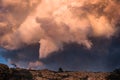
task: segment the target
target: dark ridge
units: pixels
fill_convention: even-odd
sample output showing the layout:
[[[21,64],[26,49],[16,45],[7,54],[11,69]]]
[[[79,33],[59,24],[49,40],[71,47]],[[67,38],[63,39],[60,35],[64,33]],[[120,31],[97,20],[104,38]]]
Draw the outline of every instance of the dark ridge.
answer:
[[[20,68],[10,68],[6,65],[2,64],[0,64],[0,80],[120,80],[120,69],[116,69],[112,72],[83,72],[73,71],[75,72],[71,71],[65,71],[61,68],[58,69],[58,71],[52,71],[47,69],[41,70],[24,69]]]

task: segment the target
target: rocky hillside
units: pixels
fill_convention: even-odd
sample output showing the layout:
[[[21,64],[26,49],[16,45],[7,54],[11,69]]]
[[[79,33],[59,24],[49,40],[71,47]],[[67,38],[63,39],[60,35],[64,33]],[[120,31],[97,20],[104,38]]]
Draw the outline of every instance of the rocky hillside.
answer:
[[[46,69],[44,70],[34,70],[26,69],[14,68],[10,68],[6,65],[2,64],[0,64],[0,80],[120,80],[120,79],[116,78],[113,76],[111,77],[111,75],[110,77],[111,73],[97,72],[76,72],[66,71],[62,71],[62,69],[59,69],[59,71],[51,71]],[[119,72],[117,75],[119,78],[120,76],[119,74],[118,76]],[[111,79],[109,78],[113,78]]]

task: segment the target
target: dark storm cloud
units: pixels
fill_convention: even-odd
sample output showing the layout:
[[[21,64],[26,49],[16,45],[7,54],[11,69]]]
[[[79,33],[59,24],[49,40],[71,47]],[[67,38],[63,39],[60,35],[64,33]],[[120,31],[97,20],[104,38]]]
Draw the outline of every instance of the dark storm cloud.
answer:
[[[107,63],[106,61],[107,67],[111,68],[109,69],[120,68],[120,35],[118,36],[113,38],[109,48],[109,55],[107,55]]]
[[[93,71],[110,71],[116,68],[119,68],[120,66],[120,47],[119,45],[120,43],[118,38],[114,38],[116,39],[107,40],[109,39],[98,39],[100,40],[93,39],[95,46],[93,46],[93,48],[89,50],[84,48],[82,47],[84,46],[80,46],[76,44],[73,44],[65,46],[65,47],[64,51],[57,52],[57,53],[52,55],[47,58],[42,60],[47,67],[48,68],[52,69],[56,69],[56,70],[60,67],[61,67],[66,70],[81,70],[86,71],[84,70]]]
[[[89,50],[90,49],[82,48],[84,47],[77,44],[71,44],[64,46],[64,51],[60,51],[56,53],[53,53],[53,55],[51,55],[47,58],[42,60],[44,63],[45,65],[46,63],[47,68],[56,69],[60,67],[63,67],[63,69],[68,70],[81,70],[85,71],[83,70],[94,71],[106,71],[110,69],[107,66],[106,68],[107,62],[106,64],[107,57],[105,56],[109,54],[108,49],[110,41],[108,40],[102,39],[98,39],[100,40],[93,39],[94,41],[95,46],[91,47],[93,48]]]
[[[36,63],[36,61],[42,62],[43,64],[42,66],[40,65],[35,68],[40,70],[43,65],[46,66],[43,68],[53,69],[51,70],[56,70],[60,67],[61,67],[65,70],[74,70],[91,71],[110,71],[116,68],[120,67],[120,48],[119,43],[120,45],[119,39],[118,37],[110,40],[109,39],[105,39],[97,38],[98,39],[93,38],[91,39],[94,43],[96,45],[93,45],[92,49],[88,49],[84,47],[74,43],[72,44],[66,44],[63,51],[59,51],[50,55],[46,58],[42,59],[39,59],[39,51],[38,53],[39,48],[39,44],[36,44],[28,46],[24,48],[22,48],[18,50],[11,51],[7,51],[1,55],[4,57],[4,58],[10,60],[11,62],[19,65],[19,67],[26,67],[26,68],[30,67],[30,63],[32,62],[31,66],[35,65],[32,63]]]

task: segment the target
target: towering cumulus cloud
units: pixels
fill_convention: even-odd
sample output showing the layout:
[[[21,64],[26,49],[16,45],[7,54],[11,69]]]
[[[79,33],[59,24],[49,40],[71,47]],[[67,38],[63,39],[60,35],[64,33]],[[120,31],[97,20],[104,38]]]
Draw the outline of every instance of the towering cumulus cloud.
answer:
[[[25,8],[27,10],[31,10],[26,13],[26,17],[22,18],[20,23],[19,21],[18,23],[19,25],[11,28],[15,30],[13,30],[3,35],[1,35],[1,39],[0,40],[1,46],[7,49],[12,50],[18,49],[25,46],[25,45],[29,45],[33,44],[40,43],[39,57],[41,58],[45,58],[52,53],[63,49],[64,44],[75,43],[82,45],[89,49],[94,45],[89,38],[94,37],[100,37],[109,38],[115,34],[116,34],[117,30],[118,27],[116,26],[119,22],[120,12],[119,8],[120,8],[119,4],[120,2],[116,0],[41,0],[40,2],[38,1],[39,4],[35,4],[38,5],[33,7],[35,8],[29,9],[29,7]],[[25,1],[20,0],[16,1],[10,0],[3,0],[3,6],[11,5],[18,4],[16,3],[24,4],[24,8],[26,3],[22,3]],[[0,30],[5,26],[8,24],[4,23],[0,23]],[[112,7],[115,11],[110,10]],[[37,1],[35,0],[30,0],[33,1]],[[17,17],[19,16],[18,14]]]

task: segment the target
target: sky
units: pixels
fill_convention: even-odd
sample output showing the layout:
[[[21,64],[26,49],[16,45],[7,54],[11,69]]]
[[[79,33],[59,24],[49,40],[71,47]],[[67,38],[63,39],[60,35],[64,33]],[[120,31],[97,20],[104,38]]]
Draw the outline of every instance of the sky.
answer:
[[[0,57],[0,62],[4,64],[7,64],[7,61],[2,57]]]
[[[3,57],[1,55],[0,58],[0,62],[6,63],[5,62],[5,61]],[[0,48],[0,52],[1,54],[3,50],[1,49],[3,48]]]
[[[119,29],[120,23],[120,9],[119,11],[120,6],[120,4],[119,6],[120,1],[116,0],[106,0],[102,1],[96,0],[60,0],[19,0],[15,1],[11,0],[1,0],[0,3],[0,63],[4,63],[8,65],[9,66],[11,66],[11,64],[15,64],[19,67],[26,68],[41,69],[45,69],[45,68],[49,69],[56,70],[60,67],[61,67],[65,70],[84,71],[110,71],[112,70],[120,67],[120,27]]]

